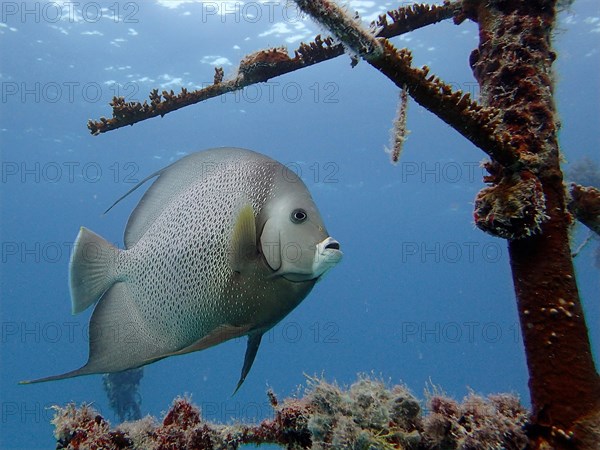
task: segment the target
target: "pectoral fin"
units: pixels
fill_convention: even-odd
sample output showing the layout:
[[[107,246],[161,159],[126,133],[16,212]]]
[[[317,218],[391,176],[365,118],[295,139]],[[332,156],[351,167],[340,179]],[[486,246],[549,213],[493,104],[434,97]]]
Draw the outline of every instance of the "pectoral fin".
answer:
[[[243,383],[252,366],[259,348],[262,337],[262,333],[257,333],[248,335],[248,341],[242,370],[240,379],[233,394],[234,395],[239,389]]]
[[[257,252],[256,239],[256,228],[254,212],[251,205],[248,204],[243,206],[238,214],[234,227],[231,240],[231,246],[230,263],[233,270],[239,273],[244,273],[250,266],[251,261],[255,257]]]

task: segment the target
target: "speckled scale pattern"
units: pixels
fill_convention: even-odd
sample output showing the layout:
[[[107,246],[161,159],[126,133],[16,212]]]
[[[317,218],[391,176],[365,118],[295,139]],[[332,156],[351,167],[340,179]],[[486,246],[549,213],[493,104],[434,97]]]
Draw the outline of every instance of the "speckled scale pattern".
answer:
[[[221,170],[215,171],[193,183],[166,208],[133,248],[122,253],[118,262],[117,272],[123,274],[133,295],[135,305],[139,308],[138,314],[151,340],[162,348],[175,351],[191,344],[221,323],[234,323],[249,314],[248,296],[263,296],[273,288],[257,291],[255,287],[233,281],[234,273],[230,265],[230,248],[232,231],[240,209],[246,204],[251,204],[256,216],[267,200],[273,196],[273,177],[275,169],[272,163],[263,164],[237,157],[222,162]],[[156,302],[165,306],[157,309]]]

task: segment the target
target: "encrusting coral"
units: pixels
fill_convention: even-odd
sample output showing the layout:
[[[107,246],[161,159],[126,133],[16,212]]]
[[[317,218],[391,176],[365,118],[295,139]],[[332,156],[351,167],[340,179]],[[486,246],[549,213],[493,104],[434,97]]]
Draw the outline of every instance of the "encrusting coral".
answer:
[[[90,406],[85,404],[78,408],[73,404],[68,404],[65,408],[54,406],[55,413],[52,423],[55,428],[54,435],[57,441],[56,449],[87,449],[91,448],[106,449],[129,448],[133,442],[120,431],[111,431],[109,423]]]
[[[462,9],[462,1],[446,1],[441,5],[416,4],[400,7],[397,9],[389,11],[385,14],[379,16],[377,20],[371,23],[371,28],[377,37],[389,38],[429,25],[454,17],[459,17]],[[391,23],[387,20],[389,16]]]
[[[474,205],[474,221],[478,228],[493,235],[507,239],[518,239],[533,235],[541,230],[541,225],[548,217],[545,211],[545,198],[540,181],[531,172],[523,171],[505,176],[491,186],[484,188],[477,194]]]
[[[485,180],[493,184],[480,192],[475,203],[475,220],[479,227],[495,235],[507,238],[512,273],[527,361],[532,408],[528,437],[531,449],[597,449],[600,441],[600,427],[587,427],[588,417],[598,417],[600,409],[600,378],[596,369],[573,266],[570,248],[570,229],[573,217],[567,207],[567,197],[560,166],[561,154],[558,139],[559,120],[553,98],[554,86],[552,65],[557,56],[552,47],[551,35],[557,12],[556,2],[548,0],[493,0],[489,1],[465,0],[463,6],[464,14],[479,25],[479,45],[471,54],[469,62],[480,87],[482,104],[502,111],[497,133],[510,135],[508,143],[518,154],[523,166],[516,169],[495,158],[486,166],[492,175]],[[501,214],[500,220],[493,214],[494,208]]]
[[[112,109],[112,118],[101,117],[98,121],[88,121],[88,130],[95,135],[136,123],[151,118],[164,115],[190,105],[238,90],[250,85],[261,82],[266,82],[271,78],[344,54],[343,46],[334,44],[331,38],[322,38],[318,35],[314,41],[308,44],[302,43],[294,53],[294,57],[290,58],[285,49],[279,47],[255,52],[242,59],[233,78],[224,81],[224,70],[219,67],[215,69],[214,79],[212,84],[197,90],[189,91],[185,88],[181,88],[181,92],[176,93],[172,90],[159,92],[156,88],[149,95],[150,102],[126,102],[124,97],[114,97],[110,105]]]
[[[73,404],[55,408],[54,427],[59,449],[78,449],[101,448],[106,450],[127,449],[162,450],[171,449],[236,449],[245,444],[273,443],[291,449],[354,449],[359,450],[382,449],[429,450],[455,449],[460,450],[488,449],[523,450],[527,442],[524,429],[528,414],[516,397],[507,394],[491,395],[486,399],[471,393],[460,403],[437,393],[428,399],[428,413],[424,415],[420,402],[402,385],[390,387],[380,380],[364,375],[346,390],[320,379],[310,377],[306,393],[302,399],[291,398],[280,402],[270,390],[268,394],[275,416],[253,426],[237,423],[225,425],[204,420],[198,407],[194,406],[189,398],[177,398],[160,423],[149,417],[133,422],[126,422],[111,430],[109,424],[87,404],[78,408]]]
[[[432,396],[428,402],[429,413],[423,420],[423,432],[429,448],[437,450],[448,449],[481,449],[514,450],[526,448],[527,440],[524,430],[527,423],[528,411],[521,405],[516,397],[506,394],[491,395],[486,399],[471,393],[461,403],[442,395]]]

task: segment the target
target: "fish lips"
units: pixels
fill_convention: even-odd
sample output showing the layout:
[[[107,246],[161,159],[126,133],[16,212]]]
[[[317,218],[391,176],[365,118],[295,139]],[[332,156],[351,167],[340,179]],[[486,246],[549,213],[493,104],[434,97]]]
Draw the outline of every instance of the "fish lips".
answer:
[[[331,237],[328,237],[319,243],[316,247],[315,257],[313,263],[313,275],[317,278],[321,277],[326,272],[341,261],[343,254],[341,251],[339,242]]]

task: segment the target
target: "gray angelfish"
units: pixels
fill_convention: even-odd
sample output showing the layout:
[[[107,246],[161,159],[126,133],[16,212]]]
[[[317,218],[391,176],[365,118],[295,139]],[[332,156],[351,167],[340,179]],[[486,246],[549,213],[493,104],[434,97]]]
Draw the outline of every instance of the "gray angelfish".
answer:
[[[83,375],[121,371],[142,366],[170,356],[202,350],[230,339],[247,335],[248,341],[238,391],[253,363],[263,334],[280,321],[304,299],[321,276],[342,258],[339,243],[328,235],[320,215],[304,183],[291,171],[281,164],[261,154],[239,148],[218,148],[191,154],[145,179],[114,204],[153,177],[157,177],[130,216],[125,232],[125,250],[120,250],[83,226],[77,237],[70,263],[70,284],[73,314],[78,313],[97,303],[90,320],[89,358],[86,365],[76,370],[23,383],[57,380]]]

